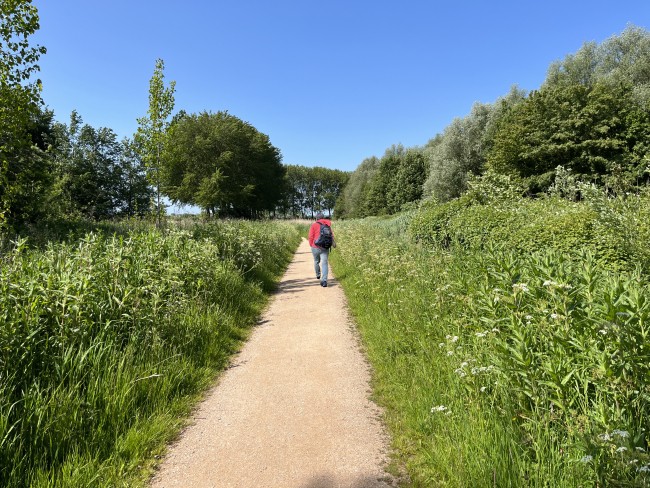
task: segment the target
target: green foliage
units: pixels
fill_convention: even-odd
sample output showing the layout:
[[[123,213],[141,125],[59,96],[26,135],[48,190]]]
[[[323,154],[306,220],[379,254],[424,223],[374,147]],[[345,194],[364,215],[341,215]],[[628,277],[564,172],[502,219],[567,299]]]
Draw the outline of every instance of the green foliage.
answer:
[[[363,162],[352,175],[347,189],[341,196],[337,213],[344,217],[362,217],[395,213],[404,204],[423,197],[443,202],[459,197],[467,188],[469,174],[482,175],[487,169],[521,179],[528,194],[545,193],[553,183],[555,167],[562,166],[576,176],[593,181],[618,194],[634,191],[650,179],[650,57],[650,34],[644,29],[630,25],[623,33],[600,44],[587,43],[577,53],[551,65],[546,81],[540,88],[529,94],[515,87],[493,104],[476,103],[468,116],[455,119],[423,147],[410,150],[423,155],[427,174],[422,194],[416,184],[405,192],[402,154],[411,152],[400,146],[390,148],[382,159],[372,158]]]
[[[646,166],[640,164],[638,151],[644,142],[642,125],[646,127],[648,119],[635,125],[630,122],[644,118],[632,98],[630,85],[597,82],[592,85],[546,86],[534,92],[522,103],[513,108],[503,119],[495,136],[493,148],[488,156],[488,165],[498,172],[530,177],[547,173],[559,165],[571,170],[574,174],[597,178],[623,170],[628,181],[636,184],[642,176]]]
[[[649,203],[646,197],[636,196],[614,199],[609,198],[599,189],[588,195],[586,187],[582,185],[580,191],[586,199],[580,203],[556,197],[533,200],[501,196],[497,199],[485,200],[485,190],[474,189],[458,199],[442,204],[431,203],[412,219],[409,232],[413,239],[432,246],[447,249],[457,247],[480,250],[493,248],[508,249],[517,254],[526,255],[541,249],[551,249],[573,255],[588,249],[602,265],[612,269],[631,269],[638,265],[648,267],[646,247],[642,240],[645,236],[638,215],[646,210]]]
[[[477,487],[508,486],[646,486],[650,467],[647,438],[650,421],[650,398],[647,383],[650,350],[645,345],[650,311],[648,275],[637,270],[613,272],[576,240],[574,254],[540,244],[535,250],[520,252],[507,246],[489,247],[452,246],[449,252],[414,245],[388,220],[370,219],[339,223],[337,253],[332,255],[333,266],[345,289],[373,367],[376,397],[384,405],[398,462],[404,465],[414,486]],[[576,203],[558,201],[543,215],[548,219],[556,207],[572,216]],[[636,205],[615,201],[616,214],[621,216]],[[524,210],[528,219],[545,208],[540,206]],[[455,207],[456,216],[479,205]],[[489,218],[488,206],[480,206],[483,218]],[[508,212],[504,204],[494,211]],[[596,214],[594,205],[583,207]],[[426,205],[424,212],[431,212],[432,203]],[[437,205],[451,212],[449,204]]]
[[[630,84],[636,87],[640,87],[648,84],[648,70],[650,66],[650,35],[647,30],[630,24],[620,35],[613,36],[599,45],[593,42],[587,42],[574,54],[567,55],[564,60],[553,63],[550,67],[544,84],[550,86],[591,85],[598,81],[609,79]]]
[[[361,217],[371,215],[395,214],[408,204],[419,201],[422,196],[424,183],[427,173],[427,164],[422,151],[415,149],[406,150],[402,145],[390,147],[381,159],[370,158],[363,162],[351,176],[342,195],[341,200],[337,202],[337,216],[342,217]]]
[[[157,226],[161,225],[162,212],[161,199],[163,179],[162,174],[162,154],[165,149],[170,117],[174,107],[174,102],[175,81],[170,82],[169,86],[165,88],[164,79],[164,63],[163,59],[156,59],[154,73],[150,81],[149,94],[149,106],[147,116],[138,119],[139,126],[135,137],[142,159],[145,163],[148,170],[147,175],[151,184],[156,188]]]
[[[52,158],[56,176],[55,193],[52,197],[50,218],[64,216],[68,217],[79,216],[95,220],[102,220],[117,217],[144,215],[151,210],[152,191],[147,182],[145,167],[135,143],[127,139],[119,142],[116,135],[111,129],[102,127],[98,129],[83,123],[81,116],[73,110],[69,125],[55,123],[52,129],[52,144],[48,155]]]
[[[337,201],[336,208],[336,213],[339,218],[348,218],[363,217],[369,215],[366,206],[366,201],[369,189],[370,182],[379,169],[380,160],[374,156],[364,160],[351,175],[342,193],[340,201]]]
[[[208,386],[258,315],[265,299],[260,285],[269,290],[289,260],[301,237],[291,225],[231,223],[187,230],[171,230],[165,234],[149,229],[111,237],[91,232],[79,241],[48,245],[44,251],[30,250],[23,239],[0,262],[0,393],[0,485],[5,486],[79,486],[80,479],[93,486],[129,485],[128,480],[137,475],[145,462],[179,429],[181,421],[171,419],[188,411],[187,399]]]
[[[308,167],[297,165],[286,165],[285,188],[285,196],[278,209],[286,216],[290,215],[298,217],[313,217],[317,211],[326,211],[331,216],[335,205],[349,177],[349,173],[343,171],[330,169],[322,167]]]
[[[37,9],[32,5],[30,0],[4,0],[0,5],[0,98],[2,106],[0,113],[0,230],[9,225],[20,223],[23,217],[20,211],[29,210],[25,204],[35,189],[47,184],[47,167],[41,151],[32,149],[32,130],[37,126],[40,115],[41,89],[40,80],[33,80],[33,76],[39,69],[37,63],[41,54],[46,52],[45,47],[29,45],[29,37],[39,29],[39,19]],[[29,182],[33,182],[34,186],[29,189]]]
[[[285,192],[284,175],[280,151],[271,144],[268,136],[259,132],[250,124],[226,112],[209,113],[203,112],[199,114],[178,114],[171,125],[164,155],[165,163],[163,178],[165,194],[175,203],[189,204],[201,206],[208,215],[216,215],[255,218],[262,212],[274,210]]]
[[[490,112],[492,109],[490,105],[476,104],[472,109],[471,114],[464,118],[456,118],[445,130],[439,142],[431,146],[427,153],[429,159],[430,173],[425,186],[427,194],[432,196],[441,201],[445,201],[460,195],[466,189],[466,175],[470,172],[480,175],[484,162],[484,135]]]

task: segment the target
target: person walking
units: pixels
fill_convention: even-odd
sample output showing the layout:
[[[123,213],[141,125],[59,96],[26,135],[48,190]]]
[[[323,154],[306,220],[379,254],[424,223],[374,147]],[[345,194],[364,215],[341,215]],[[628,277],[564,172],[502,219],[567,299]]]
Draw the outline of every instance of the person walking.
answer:
[[[331,221],[324,218],[323,214],[320,212],[316,214],[316,221],[310,226],[308,238],[314,260],[314,267],[317,279],[319,279],[322,287],[327,287],[328,269],[328,258],[331,247],[335,247],[334,236],[331,227]]]

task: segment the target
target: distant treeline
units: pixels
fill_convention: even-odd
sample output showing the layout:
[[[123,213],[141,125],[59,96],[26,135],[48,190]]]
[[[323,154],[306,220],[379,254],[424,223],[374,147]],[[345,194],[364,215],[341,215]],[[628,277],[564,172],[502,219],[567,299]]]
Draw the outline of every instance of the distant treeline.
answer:
[[[628,26],[622,33],[599,44],[589,42],[563,60],[552,64],[541,87],[528,93],[516,87],[492,104],[476,103],[468,116],[455,119],[439,134],[422,147],[405,148],[393,145],[382,158],[372,157],[364,160],[353,173],[336,207],[337,216],[359,217],[394,213],[423,199],[434,199],[443,203],[465,192],[470,175],[480,176],[488,171],[509,176],[520,184],[526,194],[533,195],[545,191],[553,184],[557,166],[575,177],[602,185],[613,193],[625,192],[647,183],[650,176],[650,32],[638,27]]]
[[[283,216],[304,217],[302,218],[313,217],[319,211],[332,215],[335,204],[349,178],[349,173],[339,170],[334,170],[322,167],[308,167],[296,165],[287,165],[286,170],[286,189],[285,196],[277,209]]]

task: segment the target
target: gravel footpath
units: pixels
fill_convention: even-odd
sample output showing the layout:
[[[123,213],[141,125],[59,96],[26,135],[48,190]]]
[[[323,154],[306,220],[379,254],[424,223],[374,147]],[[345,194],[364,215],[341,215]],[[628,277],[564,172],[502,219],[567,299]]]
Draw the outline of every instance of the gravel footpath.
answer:
[[[308,242],[303,240],[266,312],[242,350],[205,400],[194,413],[192,423],[169,450],[151,484],[152,488],[192,487],[283,488],[374,488],[394,486],[394,480],[383,471],[387,461],[388,440],[381,426],[379,408],[368,399],[370,374],[351,324],[343,291],[330,273],[330,286],[323,289],[313,274],[313,262]]]

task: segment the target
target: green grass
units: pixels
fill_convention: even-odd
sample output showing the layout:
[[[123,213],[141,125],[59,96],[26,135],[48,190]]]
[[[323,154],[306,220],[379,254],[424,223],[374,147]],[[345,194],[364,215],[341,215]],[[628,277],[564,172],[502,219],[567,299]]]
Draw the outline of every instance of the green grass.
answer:
[[[650,351],[646,338],[650,308],[648,277],[638,271],[614,272],[588,253],[568,255],[552,248],[526,254],[503,248],[453,246],[449,249],[419,246],[411,242],[404,231],[412,215],[389,220],[371,219],[341,223],[337,227],[337,252],[332,254],[333,267],[345,290],[375,373],[374,389],[377,400],[385,407],[387,424],[392,432],[396,465],[403,466],[415,487],[646,486],[650,481],[642,467],[650,464],[647,448],[650,407],[649,371]]]
[[[79,240],[44,245],[43,249],[30,249],[25,241],[16,242],[0,263],[0,371],[3,380],[0,389],[0,485],[8,487],[137,486],[144,483],[156,457],[183,425],[183,418],[246,337],[301,238],[294,227],[289,224],[232,222],[194,226],[186,230],[168,230],[163,233],[145,227],[111,236],[91,232]]]

